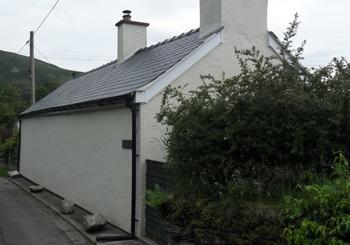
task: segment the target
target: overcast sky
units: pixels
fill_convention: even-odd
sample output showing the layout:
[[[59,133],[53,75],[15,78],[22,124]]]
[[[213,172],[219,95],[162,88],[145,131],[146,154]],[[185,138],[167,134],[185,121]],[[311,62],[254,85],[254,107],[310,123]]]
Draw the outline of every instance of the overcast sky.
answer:
[[[132,20],[137,21],[148,22],[148,46],[193,29],[199,27],[199,0],[76,0],[60,0],[51,14],[35,35],[35,57],[63,68],[79,71],[87,71],[116,59],[116,31],[115,23],[121,20],[123,10],[128,9],[132,10]],[[297,47],[305,38],[307,41],[304,56],[305,56],[304,65],[317,67],[328,63],[333,57],[350,56],[350,29],[348,25],[350,21],[350,0],[269,0],[268,16],[268,28],[276,34],[279,38],[283,40],[283,33],[288,26],[288,22],[292,21],[295,13],[299,12],[300,27],[299,36],[295,41]],[[8,51],[16,53],[20,50],[29,38],[29,31],[35,31],[58,0],[0,0],[0,50]],[[29,55],[29,46],[27,45],[20,54]]]

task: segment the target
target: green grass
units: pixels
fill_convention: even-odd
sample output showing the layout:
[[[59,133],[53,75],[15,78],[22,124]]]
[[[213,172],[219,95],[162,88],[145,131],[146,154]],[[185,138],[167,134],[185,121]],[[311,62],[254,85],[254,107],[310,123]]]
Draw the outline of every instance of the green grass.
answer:
[[[6,177],[8,172],[9,170],[10,172],[10,169],[4,168],[0,168],[0,177]]]

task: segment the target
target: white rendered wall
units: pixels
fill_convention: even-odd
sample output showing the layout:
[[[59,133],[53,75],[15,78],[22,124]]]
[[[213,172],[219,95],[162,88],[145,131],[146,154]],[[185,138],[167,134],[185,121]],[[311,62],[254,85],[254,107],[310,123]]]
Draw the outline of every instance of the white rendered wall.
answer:
[[[124,230],[130,232],[131,208],[131,150],[122,149],[122,140],[131,140],[131,114],[130,109],[123,107],[116,107],[105,109],[100,109],[71,113],[42,116],[38,116],[34,118],[24,118],[22,124],[20,173],[24,176],[65,198],[72,198],[76,204],[93,213],[100,213],[106,216],[110,222]]]

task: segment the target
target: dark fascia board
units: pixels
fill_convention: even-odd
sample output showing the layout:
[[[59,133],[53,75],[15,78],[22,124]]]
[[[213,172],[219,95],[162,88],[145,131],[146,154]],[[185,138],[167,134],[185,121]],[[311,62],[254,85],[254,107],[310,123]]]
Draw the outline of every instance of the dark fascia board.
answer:
[[[127,94],[129,95],[125,95],[112,98],[108,98],[99,100],[82,102],[80,103],[68,105],[53,107],[31,112],[24,114],[19,114],[18,117],[20,119],[41,115],[54,112],[70,111],[88,108],[90,108],[102,106],[113,105],[126,103],[126,101],[132,101],[134,97],[133,96],[135,95]]]

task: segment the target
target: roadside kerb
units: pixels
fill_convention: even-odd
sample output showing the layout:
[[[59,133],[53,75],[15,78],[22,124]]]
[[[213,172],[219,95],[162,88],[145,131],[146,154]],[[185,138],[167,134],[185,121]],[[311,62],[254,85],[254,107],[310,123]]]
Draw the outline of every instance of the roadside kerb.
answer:
[[[87,233],[81,228],[83,226],[82,225],[75,221],[69,218],[65,215],[61,214],[60,210],[54,206],[48,203],[44,200],[38,195],[40,193],[31,193],[29,189],[28,188],[17,181],[16,180],[18,179],[13,179],[9,178],[9,180],[10,180],[15,184],[35,198],[43,204],[52,210],[66,221],[72,225],[75,229],[85,237],[95,244],[99,244],[95,241],[95,237]],[[44,191],[49,191],[45,189],[44,187]]]
[[[90,213],[77,205],[74,214],[62,214],[60,208],[60,203],[63,199],[50,191],[44,188],[44,192],[34,193],[30,192],[29,187],[36,184],[25,178],[26,177],[21,176],[20,178],[12,179],[9,178],[9,180],[39,201],[46,206],[52,210],[61,217],[74,227],[76,230],[93,243],[97,245],[132,245],[130,244],[139,245],[143,245],[147,244],[152,245],[158,245],[153,241],[144,237],[140,237],[139,239],[130,241],[116,241],[96,242],[96,236],[105,236],[114,235],[121,236],[126,235],[126,233],[111,225],[107,224],[105,229],[97,232],[91,233],[86,232],[83,225],[83,218],[84,214],[79,216],[79,221],[81,218],[81,223],[73,219],[72,216],[77,216],[77,212],[83,212],[87,215],[92,213]],[[60,199],[59,203],[56,199],[56,204],[52,202],[46,201],[45,199],[52,199],[53,198]],[[42,195],[47,195],[46,198]],[[23,182],[24,184],[20,183]]]

